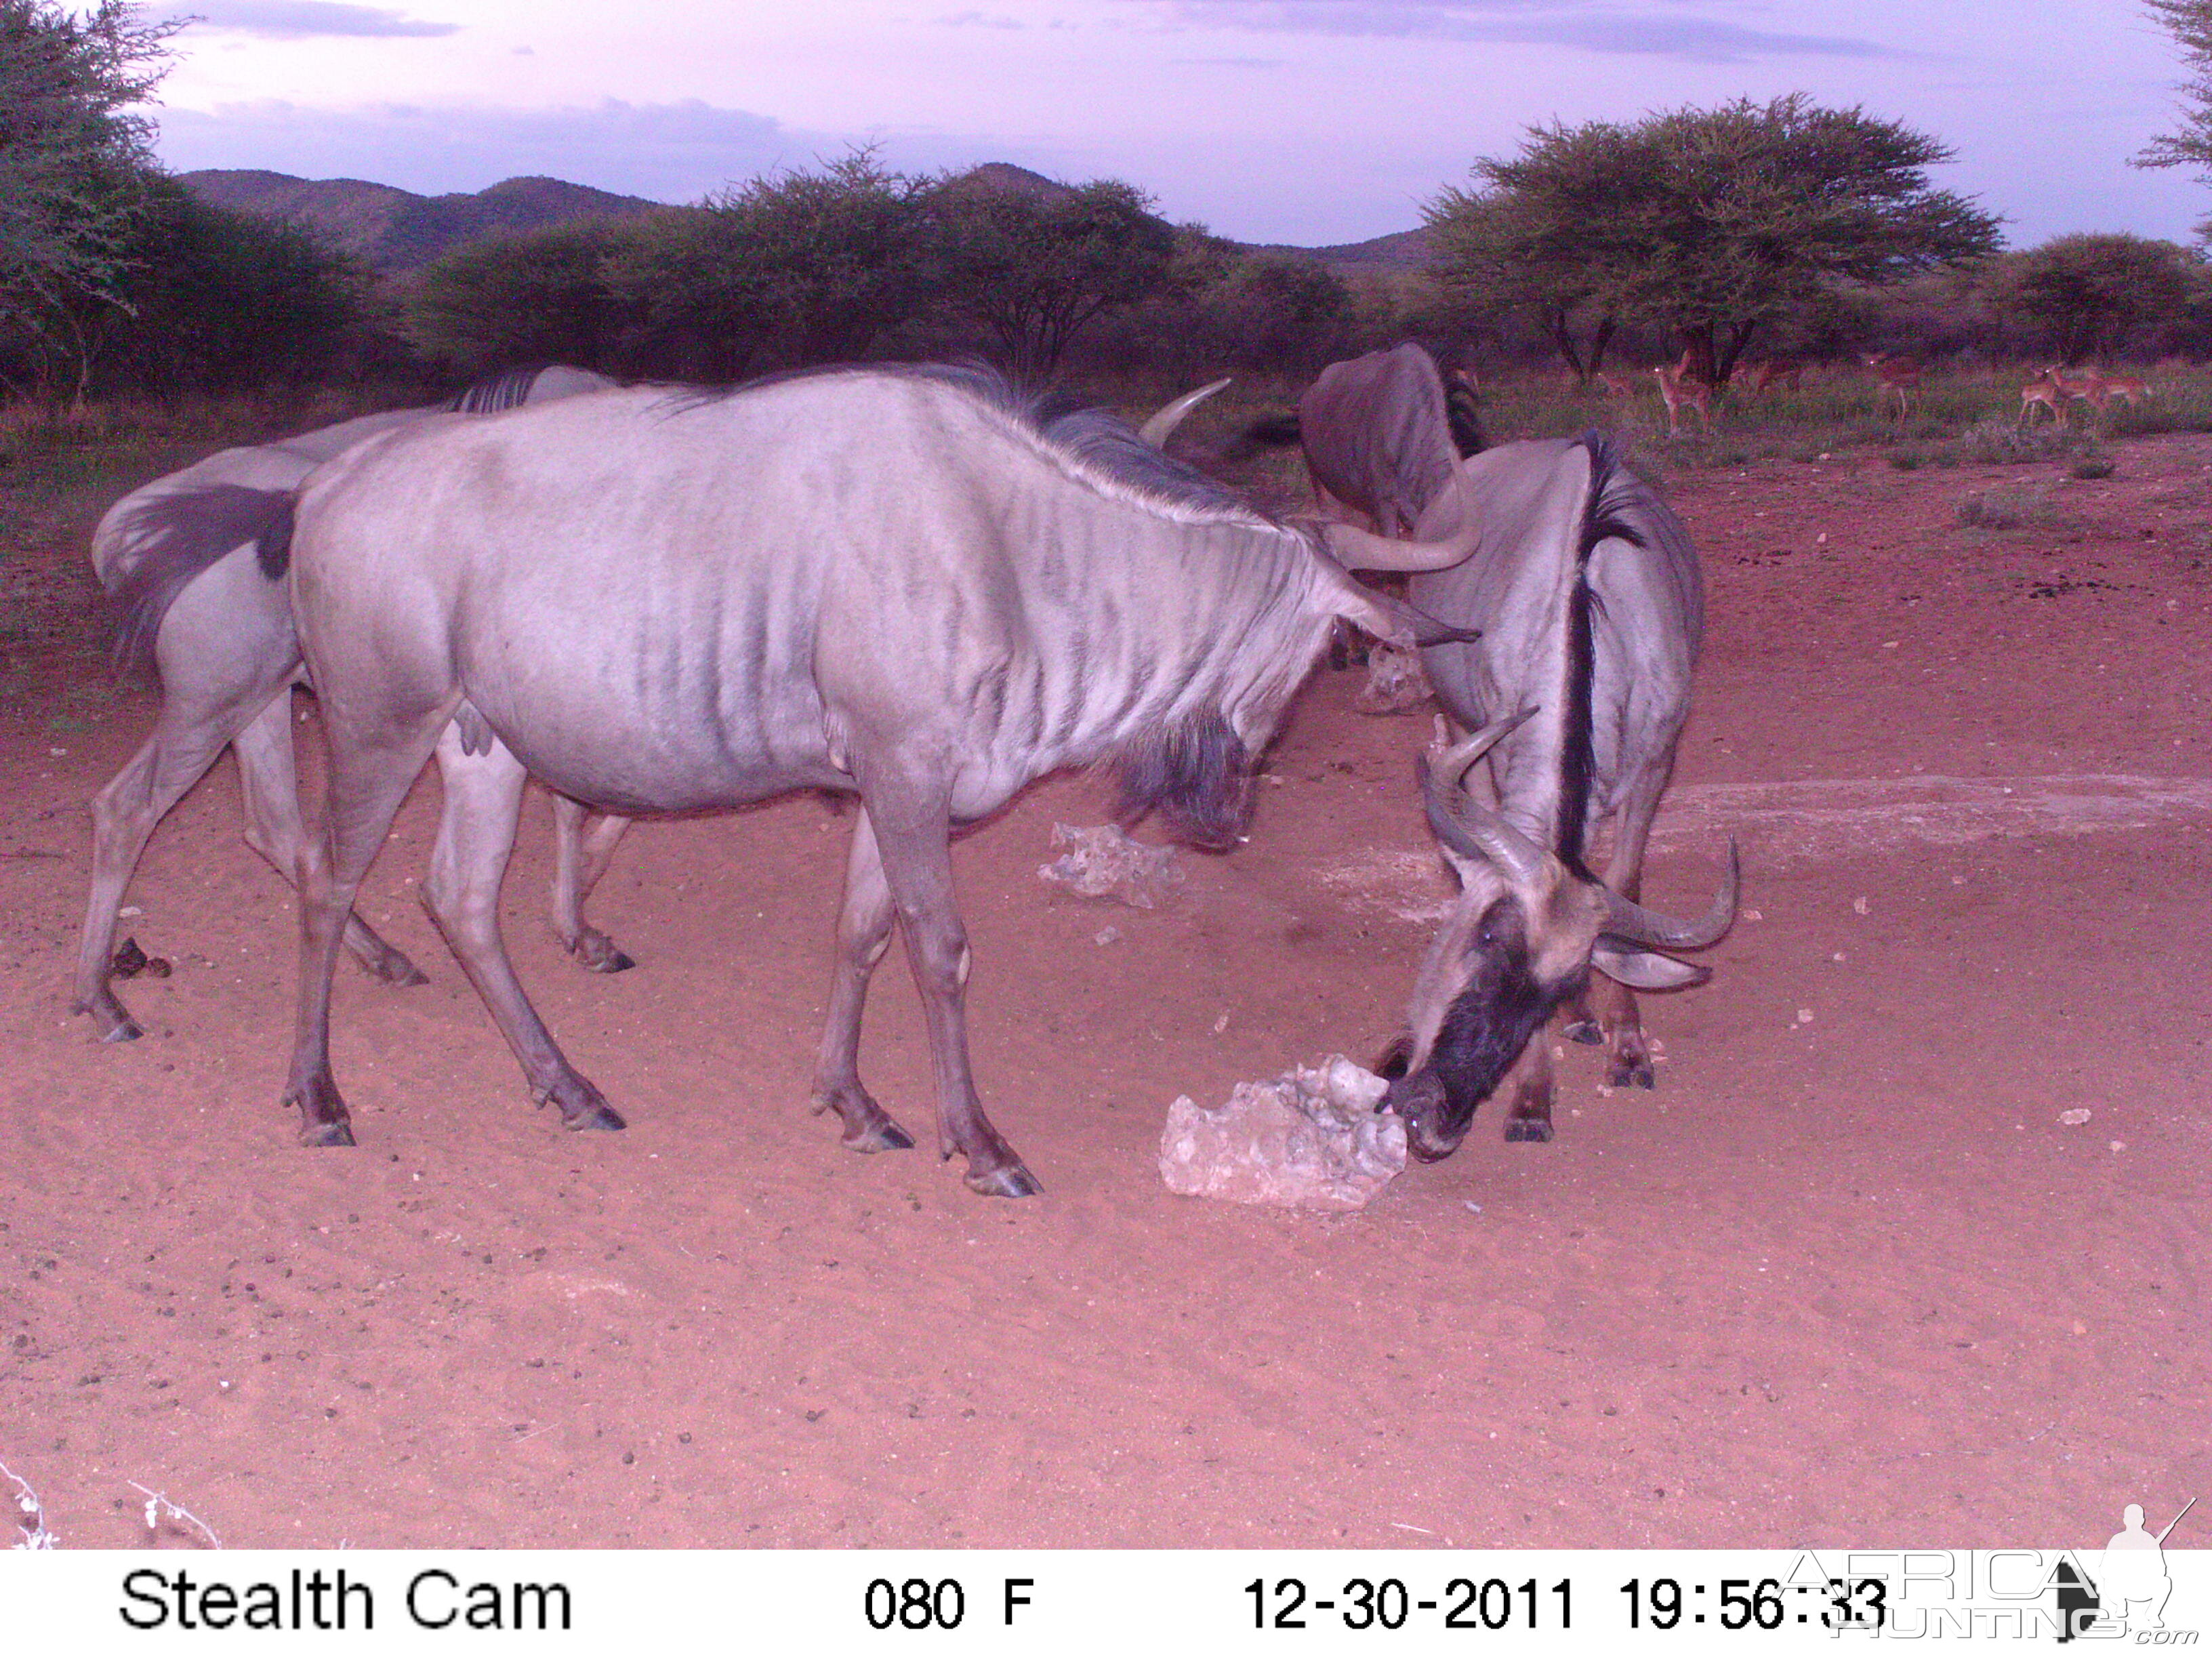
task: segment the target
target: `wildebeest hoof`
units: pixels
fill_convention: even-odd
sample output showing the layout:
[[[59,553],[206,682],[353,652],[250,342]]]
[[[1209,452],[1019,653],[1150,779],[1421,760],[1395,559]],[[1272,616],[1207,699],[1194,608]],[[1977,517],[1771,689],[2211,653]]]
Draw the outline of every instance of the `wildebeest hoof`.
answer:
[[[1006,1198],[1018,1198],[1040,1194],[1042,1190],[1042,1185],[1019,1161],[993,1170],[981,1171],[970,1170],[963,1176],[964,1183],[972,1190],[982,1195]]]
[[[364,971],[373,978],[398,988],[409,988],[430,983],[428,978],[402,952],[387,946],[378,953],[356,957]]]
[[[1554,1127],[1548,1120],[1532,1118],[1510,1118],[1505,1125],[1504,1139],[1508,1142],[1549,1143],[1554,1137]]]
[[[882,1151],[911,1149],[915,1144],[908,1133],[886,1117],[880,1123],[863,1125],[848,1129],[841,1138],[841,1144],[848,1149],[866,1154]]]
[[[603,974],[618,973],[636,966],[635,960],[616,946],[609,937],[595,929],[586,928],[580,931],[570,952],[586,970]]]
[[[1609,1070],[1608,1086],[1618,1088],[1635,1086],[1648,1090],[1656,1089],[1656,1072],[1650,1060],[1642,1056],[1616,1058]]]
[[[304,1126],[301,1133],[301,1144],[306,1146],[351,1146],[357,1144],[349,1122],[341,1121],[333,1122],[320,1122]]]
[[[533,1090],[533,1101],[541,1106],[550,1101],[560,1111],[564,1127],[574,1131],[599,1130],[614,1131],[627,1128],[626,1121],[608,1104],[597,1088],[578,1074],[568,1073],[541,1091]]]
[[[1563,1034],[1568,1041],[1584,1045],[1597,1045],[1604,1041],[1602,1030],[1595,1020],[1583,1018],[1565,1026]]]
[[[122,1012],[118,1005],[112,1013],[98,1010],[88,1010],[101,1027],[98,1040],[104,1043],[116,1043],[137,1040],[144,1035],[143,1029],[130,1016]]]

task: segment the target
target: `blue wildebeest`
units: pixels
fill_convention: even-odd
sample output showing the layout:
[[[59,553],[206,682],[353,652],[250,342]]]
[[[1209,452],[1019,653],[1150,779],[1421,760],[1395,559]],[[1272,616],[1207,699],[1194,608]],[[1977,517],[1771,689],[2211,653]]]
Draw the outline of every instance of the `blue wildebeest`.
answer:
[[[118,659],[151,659],[160,677],[163,698],[155,732],[94,799],[94,872],[74,988],[74,1010],[91,1015],[103,1042],[134,1039],[142,1033],[108,984],[118,905],[153,828],[230,744],[239,757],[248,842],[290,880],[302,842],[288,690],[299,678],[300,661],[285,586],[260,568],[256,556],[287,496],[314,468],[373,434],[423,422],[441,410],[426,406],[372,415],[269,444],[229,449],[137,489],[107,510],[96,529],[90,550],[96,575],[122,611]],[[629,960],[581,919],[580,902],[602,872],[623,824],[612,818],[586,830],[582,808],[556,797],[559,857],[554,904],[556,929],[585,965],[609,972]],[[446,407],[483,413],[611,387],[615,382],[586,370],[556,366],[494,376],[460,393]],[[359,920],[348,917],[345,943],[369,973],[396,985],[422,983],[415,965]]]
[[[1507,1139],[1552,1139],[1550,1048],[1534,1036],[1563,1003],[1574,1009],[1571,1036],[1608,1044],[1611,1083],[1652,1086],[1655,1078],[1631,988],[1669,989],[1701,982],[1710,971],[1659,953],[1715,944],[1732,923],[1739,882],[1733,844],[1724,886],[1710,915],[1696,923],[1674,921],[1639,905],[1644,847],[1685,720],[1702,627],[1702,586],[1694,546],[1674,514],[1597,438],[1504,445],[1463,463],[1460,479],[1481,514],[1482,549],[1461,567],[1413,577],[1408,597],[1447,625],[1482,631],[1478,641],[1443,643],[1423,652],[1437,699],[1468,739],[1420,774],[1428,819],[1462,887],[1418,975],[1406,1036],[1383,1068],[1395,1075],[1389,1103],[1408,1119],[1410,1147],[1425,1160],[1447,1156],[1464,1136],[1476,1107],[1511,1074]],[[1614,842],[1601,880],[1586,864],[1590,841],[1610,817]],[[1467,787],[1471,768],[1488,756],[1492,801]],[[1593,1021],[1583,1000],[1592,967],[1599,971]]]
[[[574,1127],[620,1127],[623,1121],[562,1054],[528,1004],[500,941],[495,902],[526,769],[573,798],[622,813],[732,806],[808,787],[859,797],[812,1102],[839,1115],[846,1146],[866,1152],[913,1144],[861,1085],[856,1054],[866,985],[897,921],[922,999],[933,1060],[939,1152],[963,1154],[971,1189],[1017,1197],[1038,1186],[986,1116],[969,1071],[963,1010],[970,956],[952,893],[948,836],[1048,772],[1103,761],[1121,768],[1126,822],[1156,809],[1187,840],[1225,848],[1243,823],[1250,769],[1339,616],[1405,642],[1451,636],[1349,578],[1344,568],[1437,568],[1473,551],[1474,522],[1433,544],[1387,541],[1346,526],[1304,530],[1271,521],[1097,411],[1050,416],[985,375],[942,368],[817,370],[714,395],[638,389],[478,423],[444,421],[383,435],[318,473],[300,492],[292,556],[294,610],[331,744],[330,830],[302,862],[302,987],[289,1089],[309,1144],[351,1144],[347,1111],[329,1066],[328,994],[343,917],[409,785],[435,750],[446,805],[422,896],[520,1061],[530,1090]]]
[[[1460,459],[1482,450],[1484,441],[1463,380],[1448,391],[1433,355],[1420,345],[1409,342],[1326,367],[1300,400],[1295,428],[1323,514],[1368,526],[1385,536],[1407,535],[1450,483]]]

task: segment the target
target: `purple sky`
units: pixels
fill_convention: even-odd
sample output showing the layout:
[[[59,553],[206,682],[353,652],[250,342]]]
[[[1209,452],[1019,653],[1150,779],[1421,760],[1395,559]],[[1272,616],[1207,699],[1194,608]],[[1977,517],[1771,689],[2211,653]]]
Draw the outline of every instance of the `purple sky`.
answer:
[[[2016,245],[2071,230],[2120,229],[2181,239],[2212,210],[2212,185],[2126,165],[2150,137],[2171,125],[2180,66],[2169,38],[2123,0],[1097,0],[967,5],[961,0],[418,0],[391,6],[316,0],[195,0],[160,113],[161,155],[173,168],[258,167],[311,177],[356,176],[426,192],[475,190],[513,174],[541,173],[671,202],[875,139],[891,164],[915,171],[1005,159],[1065,179],[1125,177],[1154,194],[1163,212],[1243,240],[1313,245],[1355,240],[1418,224],[1420,204],[1482,155],[1510,152],[1531,122],[1632,118],[1653,109],[1796,91],[1905,121],[1954,145],[1960,159],[1939,176],[2006,217]]]

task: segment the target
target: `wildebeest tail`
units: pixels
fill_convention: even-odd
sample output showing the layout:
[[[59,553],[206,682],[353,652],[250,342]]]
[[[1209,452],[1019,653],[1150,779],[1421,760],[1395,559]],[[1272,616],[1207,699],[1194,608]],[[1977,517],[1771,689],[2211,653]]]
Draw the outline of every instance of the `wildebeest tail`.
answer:
[[[1458,455],[1463,459],[1480,453],[1487,447],[1474,392],[1455,381],[1446,387],[1446,416],[1451,441]]]
[[[1298,414],[1295,410],[1261,417],[1232,435],[1220,452],[1220,459],[1232,463],[1242,462],[1261,450],[1291,447],[1301,443],[1302,435]]]
[[[295,501],[291,492],[221,484],[161,495],[139,507],[114,528],[132,546],[130,556],[111,595],[118,611],[113,659],[118,669],[150,662],[161,623],[178,595],[204,572],[240,547],[252,545],[263,575],[272,582],[282,579],[289,567]]]

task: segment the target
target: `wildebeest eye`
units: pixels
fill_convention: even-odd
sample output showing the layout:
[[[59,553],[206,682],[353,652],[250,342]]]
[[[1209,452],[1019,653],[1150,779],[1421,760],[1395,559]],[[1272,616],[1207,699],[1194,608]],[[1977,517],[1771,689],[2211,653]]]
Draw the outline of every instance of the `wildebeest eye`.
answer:
[[[1486,951],[1493,951],[1504,947],[1519,938],[1521,932],[1517,908],[1510,896],[1501,896],[1486,908],[1476,924],[1475,939],[1478,947]]]

